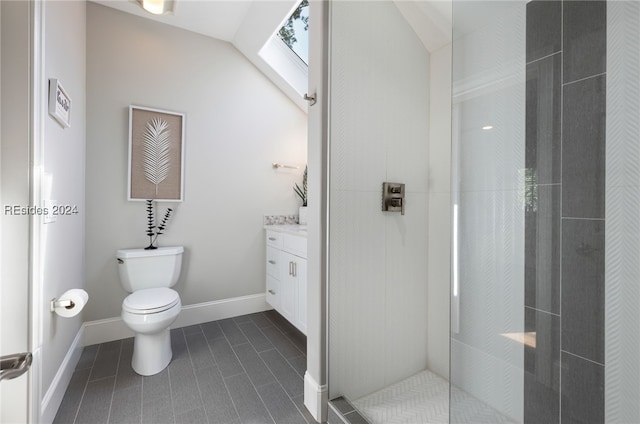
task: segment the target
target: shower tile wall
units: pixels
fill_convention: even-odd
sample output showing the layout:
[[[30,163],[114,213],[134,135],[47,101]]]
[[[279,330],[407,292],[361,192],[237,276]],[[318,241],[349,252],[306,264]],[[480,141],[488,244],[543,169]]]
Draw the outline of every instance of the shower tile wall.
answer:
[[[606,1],[545,1],[535,0],[527,4],[527,45],[526,156],[527,178],[525,221],[525,331],[536,333],[525,349],[524,423],[600,423],[604,421],[604,253],[606,61]]]
[[[640,30],[640,1],[607,1],[607,93],[606,194],[605,323],[605,351],[606,363],[605,386],[605,423],[640,423],[640,338],[640,315],[638,311],[640,300],[640,224],[640,146],[638,142],[640,130]]]
[[[329,324],[330,398],[341,396],[354,400],[408,377],[424,369],[427,361],[427,266],[429,171],[427,165],[429,150],[429,54],[392,1],[340,2],[331,4],[331,128],[330,240],[329,301],[331,307]],[[384,181],[405,183],[407,207],[404,215],[380,211],[381,189]]]

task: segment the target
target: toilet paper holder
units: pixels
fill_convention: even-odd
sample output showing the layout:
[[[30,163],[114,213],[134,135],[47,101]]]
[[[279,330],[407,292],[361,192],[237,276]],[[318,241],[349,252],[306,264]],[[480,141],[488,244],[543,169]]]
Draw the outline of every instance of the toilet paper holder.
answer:
[[[56,307],[63,307],[67,309],[71,309],[75,307],[75,303],[71,300],[67,299],[68,300],[58,300],[55,298],[53,298],[50,303],[50,312],[54,312]]]

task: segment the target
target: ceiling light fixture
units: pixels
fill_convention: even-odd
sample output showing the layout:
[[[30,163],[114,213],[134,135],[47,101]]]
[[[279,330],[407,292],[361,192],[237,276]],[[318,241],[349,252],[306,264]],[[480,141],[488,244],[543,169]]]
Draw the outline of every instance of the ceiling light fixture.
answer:
[[[150,13],[158,15],[173,13],[175,4],[175,0],[136,0],[137,3],[145,10]]]
[[[493,129],[493,126],[491,125],[486,125],[488,126],[483,126],[482,129],[485,130],[489,130]]]

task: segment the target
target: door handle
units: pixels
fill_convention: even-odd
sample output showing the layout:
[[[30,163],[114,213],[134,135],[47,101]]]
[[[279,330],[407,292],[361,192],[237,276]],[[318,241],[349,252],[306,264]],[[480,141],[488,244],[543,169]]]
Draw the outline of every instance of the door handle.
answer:
[[[32,355],[29,351],[24,353],[14,354],[0,357],[0,381],[6,379],[12,379],[18,377],[28,371],[32,363]]]

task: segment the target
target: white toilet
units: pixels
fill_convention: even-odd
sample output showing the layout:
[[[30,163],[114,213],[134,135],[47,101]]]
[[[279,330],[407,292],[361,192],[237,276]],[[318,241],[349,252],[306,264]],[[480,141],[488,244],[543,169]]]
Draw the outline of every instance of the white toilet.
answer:
[[[132,366],[136,373],[146,376],[156,374],[164,369],[170,362],[172,355],[169,326],[175,321],[181,309],[181,301],[177,292],[170,288],[175,285],[179,277],[184,247],[161,247],[153,250],[137,249],[124,249],[116,251],[120,278],[123,288],[132,293],[123,300],[121,317],[127,326],[135,332]]]

